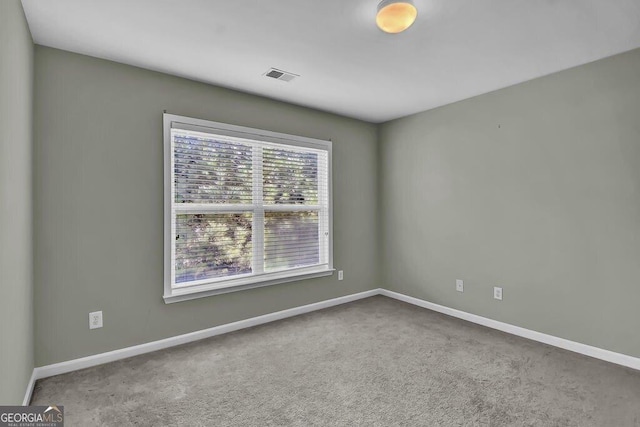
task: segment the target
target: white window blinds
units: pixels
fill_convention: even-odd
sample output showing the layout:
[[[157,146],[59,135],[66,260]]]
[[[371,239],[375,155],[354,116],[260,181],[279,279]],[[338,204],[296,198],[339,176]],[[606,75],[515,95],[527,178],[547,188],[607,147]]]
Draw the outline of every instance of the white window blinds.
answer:
[[[331,271],[330,142],[273,133],[169,115],[165,115],[165,166],[168,170],[169,185],[165,232],[169,234],[167,241],[169,268],[165,268],[165,299],[186,294],[216,290],[251,287],[298,276]]]

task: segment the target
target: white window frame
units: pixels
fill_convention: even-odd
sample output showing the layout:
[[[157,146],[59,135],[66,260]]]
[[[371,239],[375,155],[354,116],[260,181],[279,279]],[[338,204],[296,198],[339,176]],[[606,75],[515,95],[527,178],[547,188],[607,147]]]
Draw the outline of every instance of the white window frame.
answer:
[[[164,302],[170,303],[276,284],[332,275],[334,270],[333,265],[333,218],[332,195],[332,141],[286,134],[164,113],[163,117],[164,141]],[[251,141],[327,151],[327,190],[328,210],[318,210],[320,216],[327,215],[328,222],[320,218],[319,235],[321,239],[328,239],[328,259],[321,259],[321,266],[304,267],[273,273],[265,273],[261,271],[255,271],[250,274],[202,280],[185,285],[174,285],[174,255],[175,251],[174,228],[174,194],[172,128]],[[284,211],[309,210],[309,206],[301,205],[277,205],[268,207],[270,211]],[[253,173],[253,187],[254,201],[262,196],[262,178],[259,174]],[[252,236],[254,257],[263,240],[263,236],[257,233]],[[256,212],[254,204],[246,206],[246,211],[264,215],[264,208]],[[180,212],[187,211],[192,207],[180,206]],[[323,179],[324,170],[318,170],[321,183]],[[260,161],[261,156],[253,155],[253,162]],[[328,223],[328,231],[323,228],[324,223]],[[321,252],[321,258],[326,256]]]

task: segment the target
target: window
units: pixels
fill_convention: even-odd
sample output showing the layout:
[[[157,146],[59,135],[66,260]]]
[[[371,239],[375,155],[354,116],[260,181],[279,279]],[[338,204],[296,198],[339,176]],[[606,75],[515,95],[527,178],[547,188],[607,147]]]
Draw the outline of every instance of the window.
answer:
[[[331,142],[164,114],[165,175],[165,302],[172,302],[243,289],[332,274],[331,161]]]

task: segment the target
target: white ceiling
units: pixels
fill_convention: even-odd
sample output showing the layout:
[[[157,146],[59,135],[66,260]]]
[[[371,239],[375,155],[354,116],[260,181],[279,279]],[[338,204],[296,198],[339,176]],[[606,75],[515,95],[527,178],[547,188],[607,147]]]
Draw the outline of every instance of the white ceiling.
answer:
[[[22,0],[34,41],[38,44],[116,61],[374,122],[381,122],[457,101],[635,48],[640,47],[640,0],[414,0],[419,12],[417,22],[405,33],[389,36],[375,26],[376,0]],[[289,83],[263,77],[270,66],[302,75]]]

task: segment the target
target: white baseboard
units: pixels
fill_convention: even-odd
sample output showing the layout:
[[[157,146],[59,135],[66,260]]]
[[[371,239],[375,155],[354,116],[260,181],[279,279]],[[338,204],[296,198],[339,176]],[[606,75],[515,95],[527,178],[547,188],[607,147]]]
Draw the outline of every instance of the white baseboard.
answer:
[[[609,362],[638,370],[640,370],[640,358],[635,357],[576,342],[505,323],[433,303],[392,291],[384,289],[380,289],[380,294],[392,298],[441,313],[508,333],[539,342]]]
[[[191,342],[267,323],[315,311],[377,295],[381,292],[378,288],[367,291],[280,311],[206,329],[143,344],[58,363],[35,368],[24,399],[27,405],[30,400],[35,380],[49,377],[103,364]]]
[[[27,385],[26,393],[25,394],[22,405],[24,406],[28,406],[30,402],[33,392],[35,384],[36,378],[36,373],[35,369],[34,369]]]
[[[634,369],[640,370],[640,358],[630,356],[553,336],[447,307],[385,289],[380,288],[272,313],[210,328],[165,339],[72,360],[35,368],[28,384],[24,400],[24,405],[29,405],[36,380],[107,363],[159,350],[231,332],[283,319],[366,298],[377,295],[381,295],[501,331],[564,349]]]

